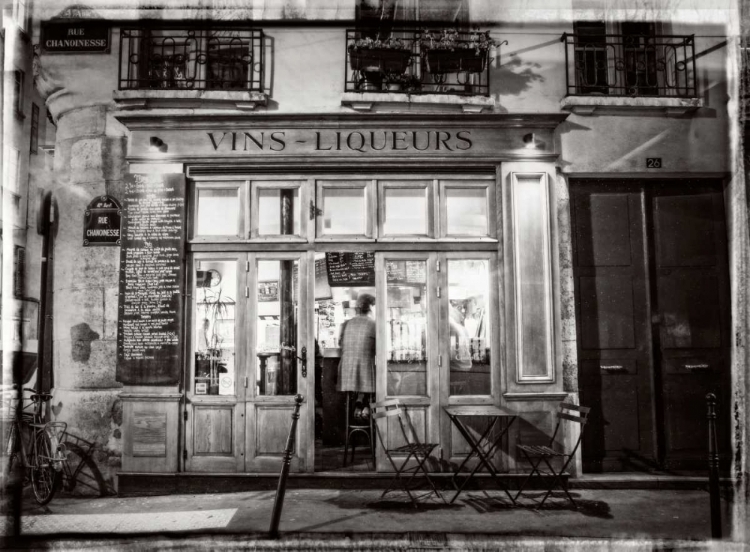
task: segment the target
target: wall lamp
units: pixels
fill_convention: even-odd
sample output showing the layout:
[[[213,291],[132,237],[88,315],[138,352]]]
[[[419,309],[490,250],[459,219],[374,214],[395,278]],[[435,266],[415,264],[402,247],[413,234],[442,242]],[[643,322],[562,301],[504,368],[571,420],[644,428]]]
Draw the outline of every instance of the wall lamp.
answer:
[[[168,145],[159,138],[154,136],[150,137],[150,151],[154,153],[166,153],[168,150]]]
[[[534,149],[538,148],[541,144],[537,141],[534,133],[528,133],[523,136],[522,140],[526,149]]]

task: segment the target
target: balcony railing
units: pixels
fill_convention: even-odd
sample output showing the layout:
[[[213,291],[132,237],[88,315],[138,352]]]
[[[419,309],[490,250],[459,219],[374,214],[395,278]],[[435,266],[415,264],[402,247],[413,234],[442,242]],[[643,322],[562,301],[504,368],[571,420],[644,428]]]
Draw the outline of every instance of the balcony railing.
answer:
[[[561,41],[565,43],[566,65],[566,83],[567,95],[598,95],[628,97],[676,97],[689,98],[697,96],[694,36],[662,35],[604,35],[576,33],[563,33]]]
[[[397,92],[413,94],[454,94],[480,96],[490,96],[489,80],[490,50],[478,51],[468,45],[472,44],[473,32],[459,33],[454,50],[430,50],[419,44],[422,31],[408,30],[399,30],[389,33],[388,38],[392,41],[399,40],[404,48],[376,48],[356,47],[367,37],[378,39],[371,30],[347,30],[346,45],[345,92],[373,92],[378,93]]]
[[[162,28],[143,27],[139,28],[123,28],[121,32],[119,82],[119,89],[214,90],[237,90],[262,92],[264,64],[262,31],[254,29],[223,27],[197,28]]]

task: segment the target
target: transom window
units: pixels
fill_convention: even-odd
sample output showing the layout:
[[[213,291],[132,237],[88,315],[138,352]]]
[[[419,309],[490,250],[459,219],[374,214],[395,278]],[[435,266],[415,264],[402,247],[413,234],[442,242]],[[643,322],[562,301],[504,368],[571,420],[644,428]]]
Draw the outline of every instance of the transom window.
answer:
[[[494,239],[496,235],[494,218],[496,189],[494,176],[450,176],[435,178],[415,176],[361,178],[342,176],[314,178],[223,181],[196,181],[193,186],[192,239],[196,241],[224,241],[239,240],[260,241],[373,241],[411,241],[445,239],[475,240]]]

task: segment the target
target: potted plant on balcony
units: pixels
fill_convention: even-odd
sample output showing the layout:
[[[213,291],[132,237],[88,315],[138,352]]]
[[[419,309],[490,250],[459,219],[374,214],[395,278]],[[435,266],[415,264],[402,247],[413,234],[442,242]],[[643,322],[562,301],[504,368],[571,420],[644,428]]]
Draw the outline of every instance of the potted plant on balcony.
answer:
[[[422,54],[426,59],[429,72],[434,75],[444,75],[445,73],[470,72],[478,73],[484,70],[490,48],[497,45],[496,41],[490,37],[489,31],[471,33],[468,40],[461,40],[458,31],[454,29],[444,29],[438,33],[427,30],[420,35],[419,42]]]
[[[405,73],[410,62],[411,52],[402,39],[390,37],[382,40],[366,37],[357,40],[348,47],[350,68],[362,74],[364,82],[362,87],[366,90],[381,90],[384,75],[399,75]]]
[[[397,91],[410,92],[421,90],[422,83],[420,79],[413,75],[402,73],[404,74],[386,74],[384,81],[388,91],[399,92]]]

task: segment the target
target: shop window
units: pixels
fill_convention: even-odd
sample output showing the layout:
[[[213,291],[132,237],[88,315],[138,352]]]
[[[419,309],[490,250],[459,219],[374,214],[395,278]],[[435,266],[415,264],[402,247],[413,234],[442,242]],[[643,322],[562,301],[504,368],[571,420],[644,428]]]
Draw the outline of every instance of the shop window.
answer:
[[[237,264],[235,260],[200,260],[195,263],[194,283],[195,335],[194,348],[195,354],[194,391],[195,395],[234,395],[236,382],[235,347],[237,284]]]
[[[290,395],[296,393],[297,383],[297,314],[299,307],[299,260],[257,260],[257,305],[254,324],[256,329],[256,394],[260,396],[265,395]]]
[[[341,181],[320,181],[318,188],[318,204],[320,212],[317,218],[318,222],[317,236],[336,237],[356,237],[369,238],[373,237],[371,207],[372,181],[343,180]]]
[[[427,330],[428,320],[427,265],[426,260],[415,260],[387,259],[385,263],[386,269],[387,294],[385,307],[387,342],[386,349],[387,379],[387,396],[407,395],[427,396]]]
[[[442,181],[441,189],[442,237],[484,237],[493,236],[494,228],[489,213],[494,213],[491,189],[487,182]]]
[[[490,304],[490,268],[488,259],[462,259],[447,261],[449,314],[450,356],[450,395],[489,395],[491,388],[491,341],[490,314],[488,308]]]
[[[432,210],[434,194],[431,181],[381,181],[378,183],[380,196],[379,207],[381,226],[379,235],[387,237],[397,236],[414,237],[430,237],[434,235]]]
[[[200,183],[196,187],[196,211],[194,236],[199,237],[206,236],[241,237],[243,220],[241,207],[242,203],[241,198],[243,194],[240,186],[236,185]]]
[[[276,181],[271,182],[253,182],[253,194],[251,202],[252,210],[251,218],[252,224],[251,238],[277,236],[301,236],[300,220],[301,221],[300,182],[285,183]]]

